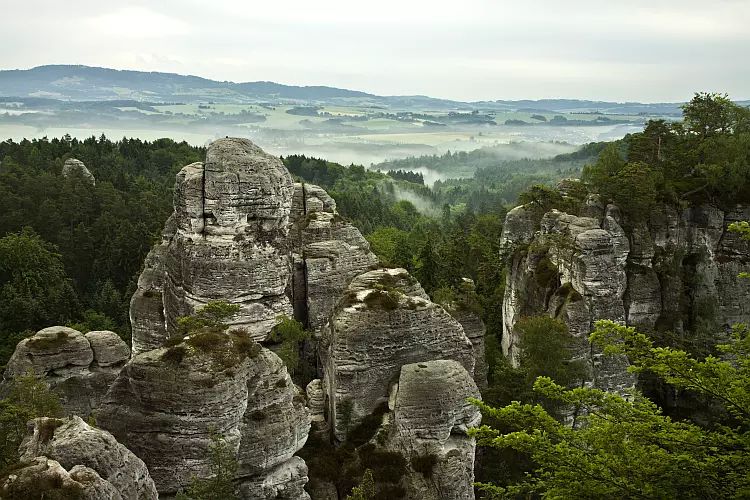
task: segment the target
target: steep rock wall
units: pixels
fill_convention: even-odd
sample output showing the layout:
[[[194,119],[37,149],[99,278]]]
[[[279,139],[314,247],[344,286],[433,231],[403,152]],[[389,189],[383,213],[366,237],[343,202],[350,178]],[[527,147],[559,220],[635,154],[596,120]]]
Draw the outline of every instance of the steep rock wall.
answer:
[[[514,362],[518,361],[519,334],[514,327],[522,317],[543,314],[561,318],[579,341],[575,356],[588,361],[591,380],[600,388],[619,391],[634,383],[634,379],[626,374],[624,360],[604,357],[593,349],[586,340],[596,320],[609,319],[635,326],[644,331],[673,331],[691,338],[714,339],[733,323],[750,319],[750,283],[737,277],[750,261],[750,248],[747,242],[727,230],[729,223],[750,218],[750,209],[742,206],[725,213],[715,207],[703,206],[679,210],[673,207],[657,206],[648,219],[625,232],[619,210],[613,204],[604,208],[595,203],[588,203],[582,211],[586,216],[576,216],[555,210],[542,214],[532,205],[517,206],[507,214],[502,241],[509,262],[503,307],[504,323],[502,346],[504,351]]]
[[[180,344],[184,358],[173,359],[168,349],[162,348],[139,354],[128,363],[108,394],[106,401],[97,414],[97,421],[145,461],[160,493],[173,493],[188,486],[192,477],[206,477],[209,473],[211,437],[216,434],[223,437],[235,453],[239,464],[238,481],[241,485],[262,484],[269,475],[277,474],[276,469],[292,459],[293,454],[303,446],[311,424],[303,397],[292,381],[278,356],[265,348],[244,357],[228,353],[203,352]],[[306,477],[306,470],[295,463],[286,465]],[[251,498],[277,498],[256,496]]]

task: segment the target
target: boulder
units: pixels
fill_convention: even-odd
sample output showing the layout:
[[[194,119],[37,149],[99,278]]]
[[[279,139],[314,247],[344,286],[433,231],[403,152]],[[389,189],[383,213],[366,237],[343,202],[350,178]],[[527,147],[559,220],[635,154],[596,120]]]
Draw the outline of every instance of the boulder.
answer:
[[[95,184],[95,179],[92,173],[88,169],[83,162],[77,159],[73,158],[68,158],[64,163],[62,169],[62,175],[67,178],[74,174],[74,173],[81,176],[93,185]]]
[[[90,477],[90,483],[102,481],[114,487],[119,494],[118,498],[134,500],[149,500],[158,498],[155,486],[143,461],[132,453],[109,433],[89,425],[77,416],[68,419],[38,418],[32,421],[29,426],[29,431],[19,448],[21,463],[32,461],[39,456],[54,460],[65,469],[69,470],[72,479]]]
[[[277,468],[292,459],[294,453],[304,445],[310,426],[310,420],[304,404],[305,398],[291,380],[281,360],[270,351],[242,340],[237,333],[232,341],[225,339],[223,344],[191,345],[186,342],[173,347],[156,349],[134,356],[115,382],[97,416],[99,423],[142,458],[148,466],[160,494],[172,494],[188,486],[193,477],[207,477],[210,472],[210,451],[215,435],[223,438],[238,460],[238,483],[261,484],[271,475],[278,477]],[[299,483],[307,474],[294,478],[293,482]]]
[[[90,332],[85,335],[76,330],[61,326],[44,328],[32,336],[19,342],[4,372],[3,389],[5,391],[16,377],[32,374],[44,380],[53,392],[59,394],[65,414],[72,415],[88,416],[99,406],[109,388],[129,358],[130,351],[126,344],[116,333],[109,331]]]
[[[123,498],[115,486],[100,477],[95,471],[84,466],[78,465],[67,471],[57,461],[41,456],[22,463],[0,480],[0,498],[15,499],[58,498],[74,498],[82,500],[119,500]]]

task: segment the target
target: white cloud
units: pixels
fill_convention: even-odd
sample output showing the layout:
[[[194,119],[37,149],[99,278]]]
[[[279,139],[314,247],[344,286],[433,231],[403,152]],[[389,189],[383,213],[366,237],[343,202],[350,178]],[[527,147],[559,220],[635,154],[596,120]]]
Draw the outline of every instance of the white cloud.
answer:
[[[8,2],[0,19],[0,68],[12,68],[54,63],[74,63],[143,70],[188,73],[221,80],[272,80],[293,84],[322,84],[353,88],[381,94],[423,94],[469,100],[554,97],[571,97],[643,101],[687,99],[696,90],[726,91],[736,98],[750,98],[750,65],[744,64],[750,45],[750,0],[716,0],[710,3],[697,0],[631,0],[616,3],[597,0],[465,0],[459,3],[416,0],[382,0],[377,2],[286,0],[251,2],[244,0],[162,0],[53,2],[49,0],[32,0],[24,2]]]

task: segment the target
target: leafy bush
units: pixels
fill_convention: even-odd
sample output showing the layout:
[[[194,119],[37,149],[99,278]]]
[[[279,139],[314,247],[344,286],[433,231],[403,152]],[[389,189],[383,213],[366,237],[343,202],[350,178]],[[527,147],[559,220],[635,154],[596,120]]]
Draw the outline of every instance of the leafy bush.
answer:
[[[17,462],[18,458],[18,447],[27,430],[27,422],[38,417],[55,417],[62,416],[62,408],[58,396],[50,391],[45,382],[30,374],[12,380],[6,398],[0,400],[0,467],[6,467]]]
[[[705,426],[674,420],[663,415],[658,407],[634,390],[630,398],[588,387],[568,388],[554,382],[548,377],[538,377],[533,389],[545,398],[578,408],[585,417],[583,425],[570,427],[558,421],[541,406],[516,402],[502,408],[494,408],[479,401],[473,401],[494,424],[469,431],[478,439],[478,445],[519,451],[531,457],[534,464],[530,473],[514,484],[503,486],[484,484],[480,488],[493,498],[539,497],[558,498],[745,498],[750,488],[747,464],[750,460],[750,330],[747,325],[735,325],[730,343],[718,346],[724,358],[709,356],[702,360],[694,358],[686,352],[666,347],[655,347],[649,338],[633,329],[610,321],[598,321],[590,340],[608,355],[627,355],[632,363],[632,371],[652,374],[679,389],[694,391],[709,398],[724,411],[723,425],[716,421]]]
[[[301,323],[285,315],[280,315],[277,319],[277,323],[273,328],[269,337],[269,341],[281,344],[276,353],[282,359],[290,375],[294,375],[299,367],[300,350],[304,341],[310,337],[310,332],[306,331]]]
[[[176,500],[213,500],[217,499],[232,500],[239,498],[234,482],[239,466],[235,454],[223,437],[217,434],[211,434],[211,445],[209,449],[209,466],[210,476],[206,478],[193,478],[190,486],[186,492],[179,492]]]

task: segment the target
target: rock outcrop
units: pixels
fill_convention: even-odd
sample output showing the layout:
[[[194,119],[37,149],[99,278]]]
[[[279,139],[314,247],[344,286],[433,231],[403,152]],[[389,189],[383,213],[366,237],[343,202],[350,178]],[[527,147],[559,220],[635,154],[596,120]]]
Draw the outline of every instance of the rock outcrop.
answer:
[[[577,357],[587,361],[590,369],[590,380],[603,389],[621,391],[634,383],[634,378],[625,373],[625,359],[605,357],[591,348],[586,340],[596,320],[609,319],[635,326],[644,331],[674,331],[688,336],[715,335],[733,323],[750,319],[750,284],[737,277],[750,260],[750,246],[736,234],[726,231],[729,223],[750,218],[750,209],[740,207],[725,213],[714,207],[703,206],[681,210],[659,205],[647,220],[625,230],[621,213],[613,204],[603,208],[596,198],[591,196],[580,212],[587,216],[577,216],[554,210],[543,214],[533,205],[518,206],[507,214],[503,235],[503,243],[509,263],[503,308],[504,326],[502,348],[515,363],[518,358],[518,333],[514,326],[521,317],[546,314],[563,320],[578,340]]]
[[[9,472],[7,476],[0,478],[0,498],[16,499],[37,498],[75,498],[81,500],[121,500],[122,498],[115,486],[100,477],[94,470],[84,466],[78,465],[67,471],[56,461],[42,456],[23,463],[20,467]]]
[[[121,498],[125,500],[152,500],[158,497],[154,484],[144,463],[107,432],[90,426],[79,417],[75,416],[69,419],[37,418],[30,423],[29,432],[19,448],[20,462],[37,464],[39,479],[49,474],[60,475],[65,483],[65,470],[69,471],[70,479],[80,483],[97,494],[94,498]],[[108,496],[113,488],[117,496]]]
[[[67,178],[75,174],[81,175],[85,179],[92,184],[95,184],[95,178],[82,161],[74,158],[70,158],[65,161],[61,172],[63,176]]]
[[[406,491],[406,498],[416,498],[428,500],[457,500],[473,499],[475,441],[467,436],[467,429],[478,426],[482,418],[479,410],[468,402],[467,398],[479,398],[479,391],[470,374],[460,363],[450,360],[438,360],[405,365],[401,369],[397,384],[393,387],[389,407],[392,411],[385,425],[387,429],[386,448],[401,453],[407,460],[407,472],[403,481]]]
[[[320,187],[293,182],[281,162],[245,139],[219,139],[208,148],[205,162],[185,166],[177,176],[173,213],[164,228],[161,242],[149,253],[129,310],[133,329],[133,357],[119,375],[98,414],[99,422],[145,461],[160,493],[170,495],[187,485],[192,478],[209,475],[208,452],[214,435],[220,435],[238,459],[237,490],[242,498],[305,499],[308,471],[304,460],[293,455],[305,444],[312,421],[321,440],[332,430],[336,440],[344,441],[348,428],[375,411],[386,407],[392,387],[397,384],[404,365],[450,359],[452,369],[435,369],[436,383],[452,385],[456,398],[477,395],[472,378],[476,358],[483,357],[483,327],[476,317],[461,317],[473,337],[468,338],[461,323],[430,299],[407,271],[378,269],[378,260],[359,231],[337,214],[335,201]],[[448,498],[470,498],[473,469],[473,441],[455,434],[474,418],[452,419],[459,410],[433,408],[437,419],[445,417],[450,436],[429,437],[420,450],[439,455],[438,469],[453,476],[436,490]],[[268,337],[280,314],[292,315],[314,334],[300,350],[306,368],[307,393],[295,386],[278,356],[253,342],[272,342]],[[240,312],[232,321],[229,334],[218,337],[219,346],[187,337],[175,346],[176,319],[192,313],[212,299],[240,305]],[[402,404],[397,417],[401,431],[394,435],[394,453],[405,454],[403,433],[414,426]],[[413,491],[428,488],[421,483]]]
[[[452,359],[461,363],[469,373],[473,373],[474,365],[473,349],[460,324],[441,307],[431,302],[419,284],[404,269],[379,269],[362,274],[352,281],[329,323],[329,328],[323,335],[320,354],[323,361],[325,389],[329,399],[328,410],[329,420],[336,438],[342,442],[346,437],[347,429],[357,425],[364,417],[374,412],[378,406],[387,401],[390,388],[404,364],[441,359]]]
[[[109,331],[93,331],[84,335],[78,331],[67,327],[55,326],[38,331],[34,336],[20,341],[5,370],[3,385],[7,386],[16,377],[32,374],[43,379],[55,393],[59,395],[66,414],[73,415],[87,416],[98,407],[120,371],[130,357],[130,351],[126,344],[116,333]]]
[[[353,277],[376,265],[378,261],[359,231],[339,216],[333,199],[318,186],[292,183],[290,175],[278,158],[268,155],[248,140],[227,138],[215,141],[208,149],[205,163],[194,163],[183,168],[177,176],[174,200],[175,211],[165,227],[161,243],[150,251],[131,303],[131,323],[133,327],[133,350],[135,354],[159,347],[175,329],[177,317],[190,314],[210,300],[223,300],[238,304],[243,308],[233,321],[232,327],[249,329],[257,341],[264,341],[280,314],[293,315],[314,331],[325,325],[333,307]]]
[[[335,306],[354,277],[377,266],[378,258],[370,251],[368,243],[357,229],[337,214],[335,202],[326,192],[317,186],[306,184],[295,184],[295,194],[292,208],[290,242],[295,272],[292,285],[295,314],[314,332],[318,333],[328,320]]]
[[[184,343],[177,346],[152,350],[135,356],[126,366],[109,393],[107,400],[98,413],[98,422],[145,461],[160,493],[173,493],[188,486],[192,477],[208,477],[212,436],[221,436],[237,457],[239,467],[237,481],[241,485],[265,484],[270,476],[277,477],[280,468],[297,473],[296,481],[304,485],[306,472],[296,460],[288,464],[295,452],[305,444],[310,424],[303,397],[292,381],[278,356],[256,344],[248,344],[240,336],[222,346]],[[247,498],[277,498],[256,496]]]

